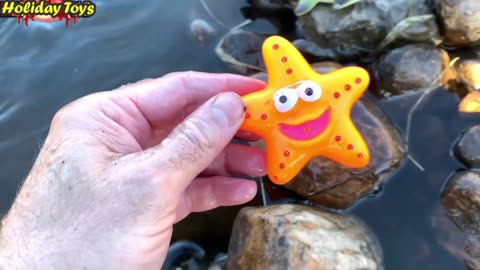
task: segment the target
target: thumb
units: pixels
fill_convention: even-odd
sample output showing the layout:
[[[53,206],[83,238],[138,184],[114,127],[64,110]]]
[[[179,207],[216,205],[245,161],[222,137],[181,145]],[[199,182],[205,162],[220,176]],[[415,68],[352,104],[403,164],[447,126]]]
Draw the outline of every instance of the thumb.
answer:
[[[154,169],[161,169],[162,173],[166,173],[178,181],[186,181],[184,187],[188,186],[191,180],[193,179],[212,163],[218,154],[227,146],[234,136],[243,122],[244,116],[244,105],[242,99],[235,93],[228,92],[217,95],[209,100],[190,115],[172,131],[168,137],[163,140],[161,144],[148,150],[153,157]]]

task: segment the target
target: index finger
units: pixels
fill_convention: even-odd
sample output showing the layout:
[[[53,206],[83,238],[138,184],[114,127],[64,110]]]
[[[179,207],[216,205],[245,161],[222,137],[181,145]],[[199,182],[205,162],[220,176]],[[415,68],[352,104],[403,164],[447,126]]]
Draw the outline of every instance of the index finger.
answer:
[[[212,97],[223,92],[234,92],[241,96],[253,92],[263,89],[266,85],[263,81],[244,76],[225,73],[218,74],[188,71],[190,72],[182,72],[172,73],[157,79],[147,79],[134,84],[127,85],[120,88],[116,91],[122,91],[126,93],[136,105],[137,108],[151,125],[155,125],[175,119],[186,117],[198,107]]]

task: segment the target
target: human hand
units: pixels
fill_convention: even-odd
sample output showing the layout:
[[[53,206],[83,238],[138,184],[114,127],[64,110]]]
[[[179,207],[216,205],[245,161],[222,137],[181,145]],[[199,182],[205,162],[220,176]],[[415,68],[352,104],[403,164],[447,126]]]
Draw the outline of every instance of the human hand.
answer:
[[[255,196],[257,188],[254,181],[239,179],[234,176],[265,176],[264,153],[259,149],[229,142],[236,134],[244,139],[253,138],[247,134],[236,133],[244,118],[244,106],[238,95],[225,91],[232,91],[241,95],[264,88],[264,82],[236,75],[187,72],[170,74],[162,78],[146,80],[111,91],[96,93],[80,99],[62,108],[54,117],[48,136],[30,173],[26,179],[11,209],[2,223],[0,234],[0,268],[21,269],[160,269],[166,256],[174,224],[192,212],[206,211],[221,206],[245,204]]]

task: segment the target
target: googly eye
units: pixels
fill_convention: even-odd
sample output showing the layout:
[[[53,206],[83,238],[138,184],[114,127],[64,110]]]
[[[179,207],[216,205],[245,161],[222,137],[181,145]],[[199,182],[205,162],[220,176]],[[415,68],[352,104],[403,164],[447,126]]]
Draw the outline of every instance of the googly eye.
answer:
[[[316,83],[312,81],[303,81],[296,89],[299,97],[303,100],[307,102],[313,102],[317,100],[321,97],[322,93],[321,87]]]
[[[298,100],[298,96],[296,90],[294,89],[279,89],[274,95],[274,104],[276,108],[279,112],[286,112],[290,110],[294,107]]]

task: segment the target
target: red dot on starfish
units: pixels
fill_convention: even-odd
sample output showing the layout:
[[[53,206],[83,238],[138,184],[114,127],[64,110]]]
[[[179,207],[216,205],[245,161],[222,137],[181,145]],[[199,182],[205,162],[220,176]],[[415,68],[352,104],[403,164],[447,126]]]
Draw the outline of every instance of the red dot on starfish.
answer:
[[[251,116],[249,113],[246,113],[245,116],[245,118],[249,119]]]
[[[261,117],[262,120],[266,120],[267,118],[267,114],[262,114]]]
[[[361,153],[360,153],[356,156],[361,159],[362,157],[363,159],[363,154]]]
[[[353,145],[351,144],[350,143],[347,147],[348,150],[352,150],[353,149]]]
[[[334,96],[335,98],[339,98],[340,97],[340,93],[336,92],[335,91]]]
[[[285,157],[288,157],[290,155],[289,151],[285,151],[284,154]]]
[[[280,163],[280,168],[283,169],[285,168],[285,164],[284,163]]]
[[[362,79],[360,78],[356,78],[355,82],[358,84],[360,84],[362,81]]]
[[[335,139],[338,143],[341,139],[341,136],[336,136]]]
[[[294,71],[290,68],[286,70],[287,75],[288,74],[290,74]]]
[[[288,61],[288,58],[286,57],[282,57],[281,61],[285,63],[286,62]]]
[[[278,44],[274,44],[273,47],[274,50],[276,50],[280,47],[279,46]]]
[[[352,88],[351,87],[348,83],[347,86],[346,84],[344,88],[347,92],[348,91]]]

